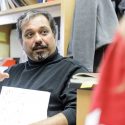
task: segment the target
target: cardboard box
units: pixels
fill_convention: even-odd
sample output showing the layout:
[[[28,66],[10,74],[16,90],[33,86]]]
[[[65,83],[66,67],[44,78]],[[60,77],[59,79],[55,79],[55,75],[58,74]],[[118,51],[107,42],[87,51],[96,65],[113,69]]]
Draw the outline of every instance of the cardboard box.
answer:
[[[9,47],[10,49],[9,45],[10,41],[10,37],[11,25],[4,25],[0,26],[0,58],[5,58],[10,56],[10,50]]]
[[[76,125],[84,125],[86,117],[88,113],[90,108],[89,108],[91,101],[91,96],[93,87],[98,83],[98,77],[99,73],[76,73],[78,74],[73,75],[71,79],[70,78],[70,82],[69,87],[74,88],[78,89],[77,90],[77,99],[76,114]]]
[[[10,37],[11,25],[4,25],[6,26],[3,25],[1,26],[0,27],[0,44],[1,42],[5,43],[9,43],[10,39]]]
[[[91,101],[91,96],[92,90],[90,90],[78,89],[77,92],[77,106],[76,110],[77,108],[76,114],[77,112],[76,117],[76,125],[84,125],[85,119],[89,110],[89,108]]]
[[[5,43],[0,43],[0,58],[4,58],[9,57],[9,44]]]

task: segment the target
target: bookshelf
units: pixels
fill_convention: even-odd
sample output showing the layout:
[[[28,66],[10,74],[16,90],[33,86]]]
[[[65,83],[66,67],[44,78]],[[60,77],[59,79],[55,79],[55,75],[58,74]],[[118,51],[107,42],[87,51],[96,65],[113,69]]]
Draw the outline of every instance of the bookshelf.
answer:
[[[67,54],[67,50],[68,44],[70,40],[71,33],[72,27],[72,21],[74,9],[75,4],[75,0],[54,0],[54,1],[42,3],[40,3],[32,5],[24,6],[16,8],[3,11],[0,11],[0,27],[3,26],[14,24],[15,24],[18,17],[23,13],[28,10],[32,9],[45,10],[51,13],[53,17],[57,17],[59,16],[61,17],[60,32],[60,40],[62,44],[61,45],[63,51],[63,55],[66,56]],[[69,7],[70,5],[70,9]]]

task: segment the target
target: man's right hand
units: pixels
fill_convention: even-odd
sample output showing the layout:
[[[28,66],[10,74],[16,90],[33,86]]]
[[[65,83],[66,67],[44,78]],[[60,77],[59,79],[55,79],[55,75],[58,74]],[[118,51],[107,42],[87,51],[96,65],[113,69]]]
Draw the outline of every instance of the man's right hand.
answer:
[[[8,73],[0,72],[0,81],[3,81],[5,78],[9,78],[9,74]]]

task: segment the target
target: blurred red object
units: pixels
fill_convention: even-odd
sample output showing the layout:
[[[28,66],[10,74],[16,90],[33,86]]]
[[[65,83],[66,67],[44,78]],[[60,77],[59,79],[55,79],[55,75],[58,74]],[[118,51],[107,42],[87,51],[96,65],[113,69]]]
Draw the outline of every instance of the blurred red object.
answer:
[[[124,113],[125,107],[125,38],[120,33],[116,33],[116,34],[111,45],[108,48],[105,54],[104,60],[102,62],[100,70],[100,78],[99,82],[95,88],[94,89],[92,99],[91,108],[86,120],[86,124],[84,125],[125,125],[125,111]]]
[[[16,64],[16,60],[15,60],[12,58],[7,58],[3,60],[0,64],[0,66],[4,66],[8,67],[12,66]]]

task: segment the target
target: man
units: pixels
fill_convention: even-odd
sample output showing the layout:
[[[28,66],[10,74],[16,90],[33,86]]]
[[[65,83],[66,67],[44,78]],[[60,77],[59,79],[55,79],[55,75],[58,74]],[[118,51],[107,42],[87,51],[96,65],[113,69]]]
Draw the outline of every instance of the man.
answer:
[[[59,55],[56,45],[56,39],[55,41],[56,32],[55,23],[53,19],[49,13],[36,11],[34,10],[35,11],[30,11],[21,16],[18,20],[17,24],[17,28],[19,33],[19,37],[21,41],[22,46],[27,55],[28,59],[28,61],[24,63],[18,64],[12,67],[5,72],[7,73],[2,73],[0,74],[0,78],[2,82],[0,84],[2,88],[3,85],[7,86],[18,87],[22,88],[39,90],[44,91],[48,91],[51,93],[50,100],[48,108],[48,118],[45,120],[40,121],[37,123],[33,123],[33,125],[75,125],[76,123],[76,112],[75,108],[76,104],[76,96],[75,98],[76,93],[74,89],[70,88],[68,88],[68,84],[70,79],[72,75],[78,72],[87,72],[87,70],[76,62],[69,58],[65,58]]]

